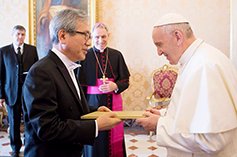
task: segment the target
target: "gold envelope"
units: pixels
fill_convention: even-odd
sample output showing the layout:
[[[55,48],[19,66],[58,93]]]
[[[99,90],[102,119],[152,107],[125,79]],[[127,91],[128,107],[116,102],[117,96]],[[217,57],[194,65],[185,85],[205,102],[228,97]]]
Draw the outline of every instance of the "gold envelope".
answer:
[[[132,119],[143,118],[146,116],[143,116],[143,113],[145,113],[145,111],[111,111],[116,113],[119,114],[115,117],[117,118],[124,119]],[[96,111],[82,116],[81,115],[81,119],[94,119],[98,118],[98,116],[108,113],[110,112],[106,112]]]

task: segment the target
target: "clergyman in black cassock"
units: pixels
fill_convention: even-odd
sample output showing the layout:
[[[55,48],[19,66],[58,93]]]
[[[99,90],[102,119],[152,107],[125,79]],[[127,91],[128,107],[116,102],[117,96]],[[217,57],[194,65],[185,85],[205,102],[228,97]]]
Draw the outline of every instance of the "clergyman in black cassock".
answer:
[[[83,61],[81,61],[81,67],[78,74],[79,80],[86,96],[89,105],[97,107],[104,105],[113,111],[118,111],[123,110],[122,102],[121,93],[128,88],[129,84],[129,78],[130,74],[122,54],[120,51],[107,47],[107,41],[109,34],[105,25],[101,23],[96,23],[92,30],[93,39],[95,46],[87,51],[86,59]],[[85,146],[84,155],[86,157],[97,157],[120,156],[126,156],[126,151],[124,145],[124,141],[123,124],[120,124],[113,129],[109,131],[100,131],[98,136],[95,140],[93,147],[89,146]],[[107,84],[116,84],[117,88],[114,90],[107,92],[102,91],[100,86],[104,84],[103,80]],[[106,47],[101,48],[100,45],[105,45]]]

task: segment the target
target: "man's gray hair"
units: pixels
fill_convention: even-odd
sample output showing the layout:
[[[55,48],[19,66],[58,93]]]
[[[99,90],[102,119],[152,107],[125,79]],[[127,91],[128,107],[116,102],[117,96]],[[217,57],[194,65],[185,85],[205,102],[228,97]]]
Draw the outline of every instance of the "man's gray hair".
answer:
[[[103,23],[96,23],[93,27],[91,31],[92,35],[93,35],[94,30],[98,28],[104,28],[107,32],[108,34],[109,32],[109,30],[107,26]]]
[[[13,33],[17,30],[25,31],[26,33],[26,29],[21,25],[17,25],[13,27],[12,33]]]
[[[77,33],[73,32],[77,29],[78,25],[78,22],[88,23],[88,15],[84,11],[77,9],[69,8],[71,9],[65,9],[59,12],[51,21],[49,27],[50,34],[50,38],[52,43],[56,44],[59,42],[58,33],[59,31],[63,29],[64,30],[72,35],[74,35]]]
[[[189,23],[179,23],[177,24],[170,24],[162,26],[160,26],[163,32],[164,33],[169,34],[174,31],[176,30],[180,30],[181,31],[185,34],[187,38],[189,38],[193,36],[193,32]]]

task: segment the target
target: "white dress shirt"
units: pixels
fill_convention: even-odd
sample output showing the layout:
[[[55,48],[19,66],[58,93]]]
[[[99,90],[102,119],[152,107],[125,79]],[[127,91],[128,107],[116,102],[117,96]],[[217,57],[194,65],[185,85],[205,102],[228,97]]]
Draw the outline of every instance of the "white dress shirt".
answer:
[[[18,49],[17,51],[18,47],[20,47],[21,56],[23,53],[23,48],[24,42],[21,46],[17,46],[14,42],[13,45],[16,55],[18,53]]]

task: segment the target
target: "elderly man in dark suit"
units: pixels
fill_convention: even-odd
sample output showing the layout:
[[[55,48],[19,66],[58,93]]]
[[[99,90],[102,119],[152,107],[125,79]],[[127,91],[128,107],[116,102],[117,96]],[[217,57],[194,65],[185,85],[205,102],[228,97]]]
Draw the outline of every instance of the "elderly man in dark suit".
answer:
[[[37,51],[35,46],[27,45],[24,41],[26,35],[26,31],[24,27],[20,25],[16,25],[13,29],[12,35],[13,37],[13,43],[9,45],[5,46],[0,49],[0,108],[2,108],[4,101],[7,105],[7,108],[10,126],[10,142],[12,149],[12,156],[18,156],[22,143],[20,136],[20,126],[22,109],[21,100],[21,95],[22,87],[24,80],[26,74],[30,68],[38,59]]]
[[[122,120],[114,117],[118,114],[110,112],[99,117],[95,120],[81,120],[81,116],[95,110],[104,111],[110,111],[109,109],[103,106],[99,108],[91,107],[88,106],[83,92],[75,75],[74,70],[81,65],[74,62],[85,59],[88,47],[91,43],[90,31],[88,23],[88,16],[82,11],[75,9],[66,9],[61,11],[52,19],[49,27],[50,31],[50,37],[54,47],[49,51],[47,56],[42,59],[32,66],[27,76],[23,89],[23,106],[25,126],[25,146],[24,157],[50,157],[55,156],[66,157],[80,157],[83,151],[83,145],[86,144],[92,145],[100,130],[107,130],[122,122]]]

